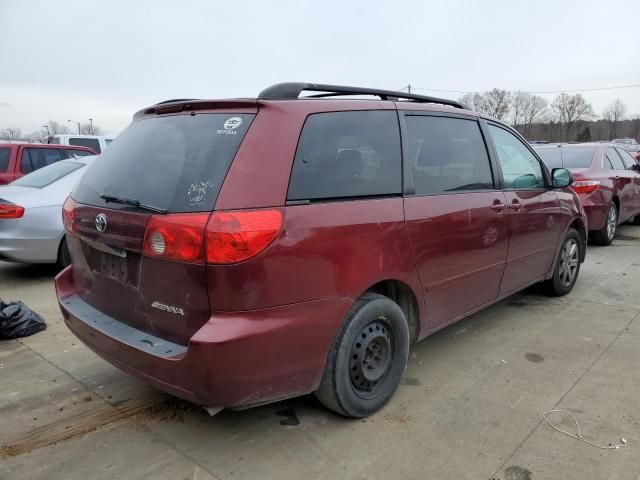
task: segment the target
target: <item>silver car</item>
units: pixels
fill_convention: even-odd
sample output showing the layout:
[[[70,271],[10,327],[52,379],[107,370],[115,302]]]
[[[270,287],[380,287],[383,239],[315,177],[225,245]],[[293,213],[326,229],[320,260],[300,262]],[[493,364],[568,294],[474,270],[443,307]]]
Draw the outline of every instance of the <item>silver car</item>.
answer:
[[[0,260],[30,263],[58,263],[65,267],[69,262],[69,256],[64,237],[64,230],[62,220],[62,205],[95,156],[87,156],[62,160],[28,174],[5,186],[0,186]]]

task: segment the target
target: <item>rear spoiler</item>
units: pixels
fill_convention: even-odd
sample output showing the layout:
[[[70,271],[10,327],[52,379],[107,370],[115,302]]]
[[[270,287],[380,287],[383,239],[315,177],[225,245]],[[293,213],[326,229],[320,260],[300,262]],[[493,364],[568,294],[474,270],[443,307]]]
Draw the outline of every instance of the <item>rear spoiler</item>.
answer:
[[[252,99],[207,100],[189,99],[177,99],[173,100],[168,100],[140,110],[134,114],[133,119],[134,121],[146,115],[182,112],[185,111],[243,108],[258,108],[258,100]]]

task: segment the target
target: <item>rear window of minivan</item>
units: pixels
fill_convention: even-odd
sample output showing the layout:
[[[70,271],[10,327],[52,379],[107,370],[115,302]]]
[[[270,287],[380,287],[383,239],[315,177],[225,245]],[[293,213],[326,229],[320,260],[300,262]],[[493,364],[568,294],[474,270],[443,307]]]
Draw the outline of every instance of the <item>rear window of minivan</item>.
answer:
[[[108,205],[100,196],[104,194],[134,200],[170,212],[190,212],[211,211],[229,167],[244,136],[255,115],[251,114],[207,113],[191,115],[172,115],[152,117],[135,121],[119,135],[117,140],[95,160],[72,193],[72,198],[81,203],[100,206]],[[132,208],[124,205],[109,203],[109,208]]]

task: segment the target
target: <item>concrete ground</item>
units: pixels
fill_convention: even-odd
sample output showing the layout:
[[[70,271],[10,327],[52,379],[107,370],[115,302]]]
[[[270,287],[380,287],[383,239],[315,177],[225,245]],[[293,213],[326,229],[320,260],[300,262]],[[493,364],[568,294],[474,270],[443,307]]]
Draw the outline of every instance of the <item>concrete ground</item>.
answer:
[[[155,391],[96,357],[67,331],[55,304],[51,268],[2,264],[0,268],[0,299],[22,300],[48,320],[48,330],[19,341],[0,341],[0,479],[286,479],[495,479],[506,480],[551,479],[640,479],[640,294],[640,227],[622,226],[617,239],[611,247],[591,247],[574,291],[568,297],[551,299],[530,291],[514,296],[440,332],[413,347],[402,385],[387,407],[367,420],[346,420],[327,411],[311,396],[240,412],[225,411],[212,418],[198,408]],[[629,445],[617,450],[600,450],[557,432],[541,419],[542,412],[556,408],[569,410],[578,418],[585,438],[601,444],[616,443],[623,436]],[[563,429],[573,429],[570,418],[553,417]]]

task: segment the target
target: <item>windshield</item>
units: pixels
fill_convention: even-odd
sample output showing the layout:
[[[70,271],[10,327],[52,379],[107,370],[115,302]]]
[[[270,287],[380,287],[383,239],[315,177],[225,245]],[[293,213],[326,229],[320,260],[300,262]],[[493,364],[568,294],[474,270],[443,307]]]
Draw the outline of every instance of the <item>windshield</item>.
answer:
[[[211,211],[226,173],[253,118],[254,114],[217,114],[174,115],[154,117],[133,122],[104,153],[97,158],[72,193],[72,198],[81,203],[106,207],[107,203],[99,196],[106,195],[130,199],[171,212],[188,212]],[[128,205],[109,203],[108,208],[131,209]]]
[[[81,168],[86,166],[86,164],[77,162],[67,161],[59,161],[28,174],[12,182],[10,185],[34,188],[43,188],[57,181],[71,173]]]

